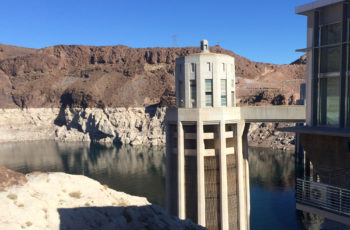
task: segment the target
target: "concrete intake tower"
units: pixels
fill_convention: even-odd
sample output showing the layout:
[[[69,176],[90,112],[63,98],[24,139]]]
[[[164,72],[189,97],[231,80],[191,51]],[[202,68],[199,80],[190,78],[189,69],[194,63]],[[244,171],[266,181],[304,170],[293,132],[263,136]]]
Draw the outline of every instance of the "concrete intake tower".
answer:
[[[240,118],[240,110],[236,108],[235,89],[235,65],[233,57],[222,54],[210,53],[207,40],[202,40],[201,45],[201,52],[176,59],[175,75],[176,83],[176,102],[177,108],[169,108],[166,115],[167,129],[167,176],[166,180],[167,210],[170,214],[175,215],[182,219],[190,219],[195,222],[210,229],[232,230],[237,229],[244,230],[249,229],[250,203],[249,196],[249,174],[247,154],[247,134],[250,125]]]

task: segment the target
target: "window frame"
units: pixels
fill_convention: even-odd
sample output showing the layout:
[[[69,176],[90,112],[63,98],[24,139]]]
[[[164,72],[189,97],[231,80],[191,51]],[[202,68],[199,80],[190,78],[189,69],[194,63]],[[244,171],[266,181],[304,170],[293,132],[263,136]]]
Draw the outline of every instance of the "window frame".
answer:
[[[208,107],[213,107],[213,79],[205,79],[205,106]],[[210,80],[211,86],[211,91],[207,91],[207,82],[209,82]],[[207,96],[211,96],[211,104],[208,104],[207,101]]]
[[[313,47],[318,50],[317,55],[318,62],[317,71],[317,97],[315,100],[317,110],[316,111],[316,125],[322,127],[339,128],[341,124],[341,96],[339,93],[338,110],[338,120],[337,124],[333,125],[327,124],[327,115],[326,116],[326,120],[325,123],[321,116],[322,111],[321,100],[324,96],[321,95],[322,91],[321,87],[321,83],[322,79],[338,78],[339,80],[338,92],[341,92],[341,83],[342,53],[342,46],[344,43],[342,40],[342,34],[340,34],[340,42],[322,44],[322,28],[332,25],[342,23],[342,21],[336,21],[331,23],[319,25],[317,29],[318,29],[318,43]],[[335,47],[339,47],[340,49],[339,56],[340,54],[339,61],[339,71],[331,72],[321,72],[322,61],[321,56],[322,58],[322,50],[326,48],[332,48]],[[349,44],[349,29],[350,21],[348,18],[347,23],[347,33],[346,37],[347,39],[346,44]],[[347,48],[347,53],[346,58],[349,59],[349,52]],[[325,114],[328,114],[326,110]]]
[[[220,79],[220,102],[221,106],[227,106],[227,79]],[[223,81],[225,83],[224,86],[223,88],[223,83],[222,85]],[[223,103],[223,99],[225,99],[225,103]],[[224,88],[224,95],[223,93],[223,89]]]

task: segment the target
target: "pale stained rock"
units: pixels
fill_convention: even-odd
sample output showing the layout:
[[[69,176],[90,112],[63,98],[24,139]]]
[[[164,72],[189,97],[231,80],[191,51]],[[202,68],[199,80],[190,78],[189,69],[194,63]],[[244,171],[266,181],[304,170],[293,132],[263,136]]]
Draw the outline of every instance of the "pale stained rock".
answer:
[[[93,141],[105,143],[111,143],[115,142],[123,144],[160,146],[165,145],[166,140],[165,135],[165,125],[164,121],[166,108],[162,107],[155,108],[154,114],[149,113],[145,107],[138,108],[107,108],[103,109],[95,108],[66,108],[62,116],[59,109],[0,109],[0,142],[12,141],[35,140],[83,141]],[[293,135],[277,131],[274,128],[286,125],[293,125],[295,124],[259,123],[251,123],[248,135],[249,146],[271,147],[278,149],[285,149],[290,150],[294,148],[295,139]],[[57,119],[63,122],[57,126]]]
[[[14,186],[10,187],[5,191],[0,192],[0,208],[7,212],[0,212],[0,229],[21,229],[25,228],[38,229],[116,229],[205,229],[196,225],[189,221],[182,221],[175,217],[167,215],[163,209],[155,205],[150,204],[146,198],[133,196],[110,189],[96,181],[81,175],[71,175],[63,173],[36,173],[26,175],[28,182],[20,186]]]
[[[166,108],[157,108],[154,117],[146,112],[146,108],[107,108],[103,109],[95,108],[67,108],[60,114],[60,109],[4,109],[0,110],[0,142],[11,141],[36,140],[47,140],[45,139],[64,141],[94,141],[106,143],[118,142],[123,144],[144,145],[165,145],[165,139],[164,118]],[[58,125],[57,120],[61,121]]]

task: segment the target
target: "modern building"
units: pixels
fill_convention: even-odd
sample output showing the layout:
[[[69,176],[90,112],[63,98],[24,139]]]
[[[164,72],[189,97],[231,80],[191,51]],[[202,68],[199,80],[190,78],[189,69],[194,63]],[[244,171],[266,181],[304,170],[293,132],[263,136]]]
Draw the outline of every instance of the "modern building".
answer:
[[[340,183],[340,179],[350,181],[350,174],[345,173],[350,170],[350,44],[350,2],[346,0],[318,0],[295,8],[296,13],[307,16],[307,47],[298,51],[306,52],[307,58],[306,103],[306,125],[302,127],[295,127],[288,130],[300,133],[300,139],[310,166],[303,178],[299,178],[297,182],[297,208],[335,219],[346,224],[350,224],[350,194],[349,187],[343,183]]]
[[[167,110],[167,199],[167,209],[170,214],[178,216],[182,219],[189,219],[211,230],[216,229],[229,230],[240,229],[244,230],[249,229],[249,172],[246,154],[247,148],[247,143],[244,138],[248,130],[249,125],[245,125],[245,122],[234,117],[239,111],[235,109],[235,66],[233,57],[209,52],[208,41],[202,40],[199,53],[177,58],[175,71],[177,108]]]

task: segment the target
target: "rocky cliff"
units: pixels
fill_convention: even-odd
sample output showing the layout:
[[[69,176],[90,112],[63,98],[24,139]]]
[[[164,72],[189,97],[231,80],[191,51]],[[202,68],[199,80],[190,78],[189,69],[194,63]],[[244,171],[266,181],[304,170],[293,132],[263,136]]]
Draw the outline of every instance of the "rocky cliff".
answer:
[[[81,175],[71,175],[63,173],[34,173],[25,175],[0,167],[0,206],[4,212],[0,212],[0,229],[22,229],[26,228],[35,229],[126,229],[206,229],[195,224],[188,220],[180,220],[176,217],[170,216],[159,206],[150,204],[146,198],[133,196],[110,189],[106,185],[102,185],[98,182]],[[10,181],[16,181],[19,183],[14,184]]]
[[[63,45],[49,47],[38,50],[0,45],[0,108],[11,108],[15,107],[28,108],[40,108],[68,106],[73,107],[146,107],[153,104],[172,105],[174,93],[174,64],[176,57],[199,52],[199,48],[194,47],[176,48],[143,48],[137,49],[124,46],[109,46],[102,47],[73,45],[69,46]],[[211,52],[222,53],[235,57],[237,81],[237,95],[245,99],[263,91],[271,91],[276,96],[280,94],[289,100],[291,96],[297,99],[299,92],[299,84],[305,80],[305,65],[301,64],[285,65],[277,65],[265,63],[256,63],[218,46],[210,47]]]

